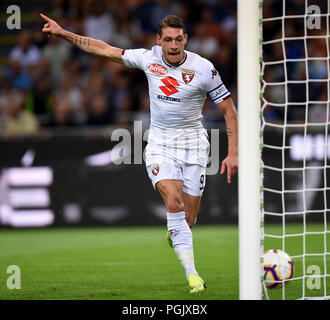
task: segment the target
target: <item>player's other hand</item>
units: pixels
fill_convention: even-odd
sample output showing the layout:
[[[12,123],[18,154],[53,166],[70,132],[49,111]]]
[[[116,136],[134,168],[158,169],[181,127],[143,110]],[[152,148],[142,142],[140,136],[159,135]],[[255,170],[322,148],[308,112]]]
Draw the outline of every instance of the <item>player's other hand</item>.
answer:
[[[42,32],[47,33],[49,37],[52,36],[60,36],[62,31],[62,28],[53,20],[41,13],[40,16],[47,22],[44,26],[42,30]]]
[[[236,155],[229,155],[222,161],[221,170],[221,174],[223,174],[227,168],[227,182],[230,183],[231,183],[231,177],[238,172],[238,156]]]

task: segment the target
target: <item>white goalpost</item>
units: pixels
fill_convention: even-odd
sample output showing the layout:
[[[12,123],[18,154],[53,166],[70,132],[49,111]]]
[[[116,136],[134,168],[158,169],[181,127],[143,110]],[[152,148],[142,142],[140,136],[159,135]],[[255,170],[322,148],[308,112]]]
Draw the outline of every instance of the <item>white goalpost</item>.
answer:
[[[330,0],[263,0],[238,0],[238,107],[239,129],[239,299],[330,299],[330,189],[330,146],[328,142],[330,121],[330,14]],[[263,285],[262,252],[270,249],[280,249],[288,253],[292,258],[295,266],[293,276],[289,284],[283,284],[279,289],[267,290]]]
[[[259,46],[258,42],[260,37],[259,14],[259,1],[255,0],[239,0],[237,10],[238,30],[238,108],[239,142],[239,254],[239,295],[240,299],[261,299],[261,269],[260,260],[261,256],[260,203],[260,151],[259,144],[260,118],[259,114],[260,108],[260,101],[259,97],[260,87],[259,75],[260,71],[259,58]]]

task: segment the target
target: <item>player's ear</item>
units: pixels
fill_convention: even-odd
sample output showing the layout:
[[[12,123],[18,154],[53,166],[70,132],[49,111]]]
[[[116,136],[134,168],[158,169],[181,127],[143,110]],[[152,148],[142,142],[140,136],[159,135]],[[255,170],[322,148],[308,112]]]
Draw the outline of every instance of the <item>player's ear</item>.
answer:
[[[161,38],[159,34],[157,32],[156,37],[156,41],[157,45],[160,45],[160,38]]]
[[[188,39],[188,35],[186,32],[184,35],[185,45],[187,43]]]

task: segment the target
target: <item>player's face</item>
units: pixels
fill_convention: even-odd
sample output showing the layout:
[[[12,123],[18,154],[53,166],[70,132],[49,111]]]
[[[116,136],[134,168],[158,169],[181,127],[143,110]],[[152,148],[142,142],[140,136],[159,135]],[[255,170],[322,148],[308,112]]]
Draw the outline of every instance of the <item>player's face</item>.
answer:
[[[187,33],[184,34],[182,29],[169,27],[167,27],[162,29],[162,35],[161,37],[157,34],[156,38],[157,44],[162,47],[163,58],[170,64],[174,65],[178,65],[185,59],[184,47],[187,42]]]

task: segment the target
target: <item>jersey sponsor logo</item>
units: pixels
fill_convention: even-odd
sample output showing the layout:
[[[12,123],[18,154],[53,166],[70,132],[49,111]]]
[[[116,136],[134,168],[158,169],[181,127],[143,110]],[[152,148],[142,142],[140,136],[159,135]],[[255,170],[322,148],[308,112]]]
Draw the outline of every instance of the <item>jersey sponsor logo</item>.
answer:
[[[181,102],[181,99],[167,96],[159,95],[157,95],[157,99],[160,100],[166,101],[177,102]]]
[[[157,176],[159,172],[159,165],[157,164],[155,165],[153,165],[151,169],[152,174],[155,176]]]
[[[182,77],[183,81],[187,84],[191,82],[193,80],[195,73],[195,71],[193,70],[186,69],[182,69]]]
[[[163,82],[164,86],[161,86],[159,87],[166,96],[169,96],[178,92],[180,91],[175,87],[180,85],[177,80],[171,77],[168,77],[161,80]]]
[[[163,66],[159,64],[149,64],[148,67],[149,70],[154,73],[159,75],[163,75],[167,74],[168,70]]]
[[[215,69],[213,69],[211,70],[212,78],[213,79],[218,75],[218,71]]]

